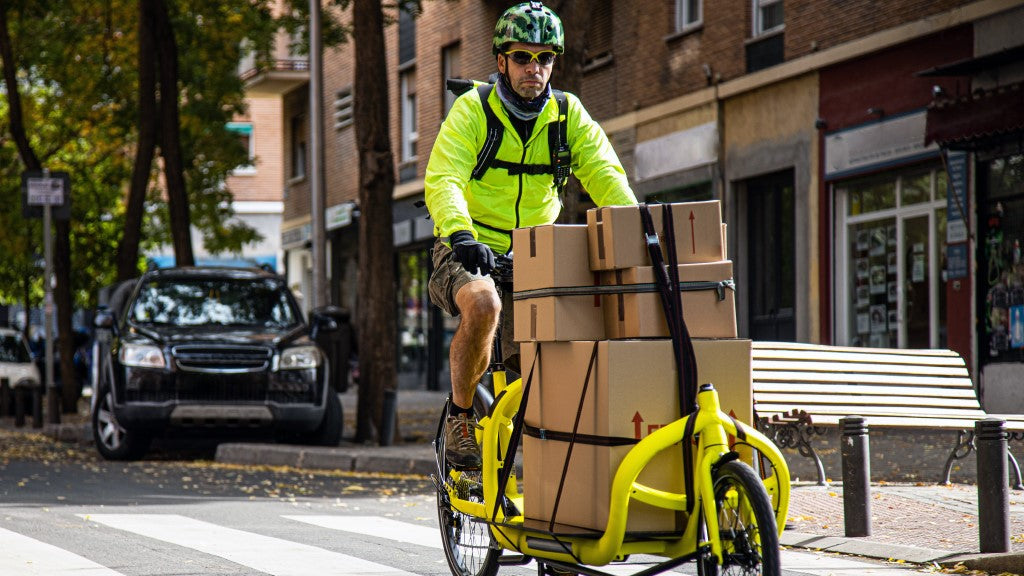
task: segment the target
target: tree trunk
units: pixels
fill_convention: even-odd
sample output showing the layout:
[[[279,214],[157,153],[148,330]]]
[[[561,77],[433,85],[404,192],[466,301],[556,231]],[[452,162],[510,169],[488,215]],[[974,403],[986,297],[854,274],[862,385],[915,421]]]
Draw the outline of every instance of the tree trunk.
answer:
[[[354,107],[355,127],[358,146],[360,179],[359,200],[361,214],[359,223],[358,330],[360,357],[360,381],[357,411],[356,442],[373,441],[375,427],[380,433],[383,391],[396,389],[396,298],[394,261],[392,199],[395,180],[393,158],[389,136],[388,90],[381,0],[355,0],[353,7],[354,35],[356,55]]]
[[[54,343],[60,348],[55,348],[59,356],[59,367],[61,378],[61,411],[66,414],[76,414],[81,393],[74,368],[74,358],[75,340],[72,326],[73,304],[71,285],[71,258],[70,225],[69,221],[59,220],[55,222],[56,232],[53,269],[56,280],[54,294],[57,310],[57,330],[58,338]]]
[[[156,75],[156,50],[152,0],[141,0],[139,4],[139,54],[139,92],[138,140],[127,203],[124,228],[117,256],[117,277],[119,281],[133,278],[138,275],[139,248],[144,205],[152,168],[153,157],[157,136]]]
[[[160,101],[159,99],[161,154],[164,160],[164,169],[170,218],[170,225],[177,266],[191,266],[195,263],[191,240],[191,224],[189,202],[186,186],[180,140],[177,47],[167,5],[164,0],[154,0],[154,28],[156,34],[159,69]]]
[[[587,34],[590,25],[592,10],[586,3],[578,0],[564,0],[554,9],[562,20],[565,34],[565,51],[561,58],[556,78],[552,82],[553,86],[581,97],[584,65],[586,60]],[[581,212],[580,201],[582,187],[575,177],[570,177],[561,194],[562,209],[557,222],[565,224],[575,224],[585,221],[585,215]]]

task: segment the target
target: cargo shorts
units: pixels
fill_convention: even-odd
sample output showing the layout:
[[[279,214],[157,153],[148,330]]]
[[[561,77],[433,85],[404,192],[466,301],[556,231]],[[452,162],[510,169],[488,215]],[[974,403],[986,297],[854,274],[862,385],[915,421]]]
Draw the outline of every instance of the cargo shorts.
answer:
[[[428,290],[431,301],[453,317],[459,316],[460,312],[456,304],[455,296],[462,287],[472,280],[485,280],[493,285],[491,277],[470,273],[456,260],[450,247],[438,238],[432,249],[433,272],[428,283]],[[502,359],[507,369],[518,374],[520,370],[520,359],[519,348],[513,337],[512,295],[510,291],[499,291],[502,309],[500,323]]]

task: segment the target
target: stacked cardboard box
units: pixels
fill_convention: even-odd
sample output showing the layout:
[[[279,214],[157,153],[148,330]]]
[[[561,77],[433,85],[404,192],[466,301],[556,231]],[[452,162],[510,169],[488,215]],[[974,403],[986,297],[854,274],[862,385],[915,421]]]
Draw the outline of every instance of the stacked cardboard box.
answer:
[[[610,487],[619,464],[634,444],[621,444],[622,439],[638,440],[679,417],[676,367],[660,297],[645,244],[638,207],[604,207],[589,211],[587,226],[545,226],[514,231],[513,241],[515,260],[515,337],[521,344],[523,377],[533,373],[525,419],[528,431],[524,438],[524,514],[528,519],[602,531],[607,523]],[[724,409],[742,422],[752,423],[750,340],[736,339],[735,306],[731,282],[732,264],[725,257],[724,229],[718,201],[675,204],[672,208],[681,283],[693,289],[681,295],[686,324],[694,341],[699,383],[714,382]],[[655,488],[677,492],[684,491],[680,449],[661,452],[642,473],[638,481]],[[633,532],[673,532],[682,529],[683,518],[673,512],[633,501],[626,530]],[[650,206],[655,227],[661,234],[663,207]],[[573,433],[574,425],[578,436],[570,452],[563,433]]]

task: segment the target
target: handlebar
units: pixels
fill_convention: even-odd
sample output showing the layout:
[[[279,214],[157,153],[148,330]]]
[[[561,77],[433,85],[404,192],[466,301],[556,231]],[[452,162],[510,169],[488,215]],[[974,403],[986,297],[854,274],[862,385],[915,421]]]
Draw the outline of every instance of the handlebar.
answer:
[[[510,288],[513,280],[513,258],[511,252],[507,254],[500,254],[495,256],[496,263],[490,274],[496,285],[503,288]]]

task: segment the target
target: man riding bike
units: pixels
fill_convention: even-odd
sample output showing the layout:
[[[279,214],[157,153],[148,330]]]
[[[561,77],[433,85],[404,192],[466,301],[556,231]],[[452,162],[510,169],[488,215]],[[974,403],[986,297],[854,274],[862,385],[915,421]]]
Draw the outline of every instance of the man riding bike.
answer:
[[[494,89],[470,90],[457,99],[441,127],[430,156],[425,175],[425,201],[435,224],[436,242],[432,252],[434,271],[429,282],[430,299],[452,316],[463,316],[449,347],[453,399],[446,423],[446,459],[455,468],[478,469],[482,458],[473,432],[476,422],[472,407],[475,387],[490,363],[491,346],[503,307],[511,311],[511,294],[499,294],[489,275],[495,264],[495,255],[510,252],[512,229],[554,223],[562,207],[558,193],[570,168],[598,206],[637,204],[625,173],[606,135],[574,95],[552,90],[549,81],[556,56],[564,52],[564,31],[559,17],[540,2],[526,2],[509,8],[497,21],[492,44],[499,74]],[[519,353],[512,339],[511,313],[503,316],[501,349],[506,368],[519,373]],[[488,117],[497,117],[504,132],[497,143],[489,135]],[[480,168],[477,161],[489,153],[492,162]],[[553,149],[561,136],[566,140],[559,150]]]

